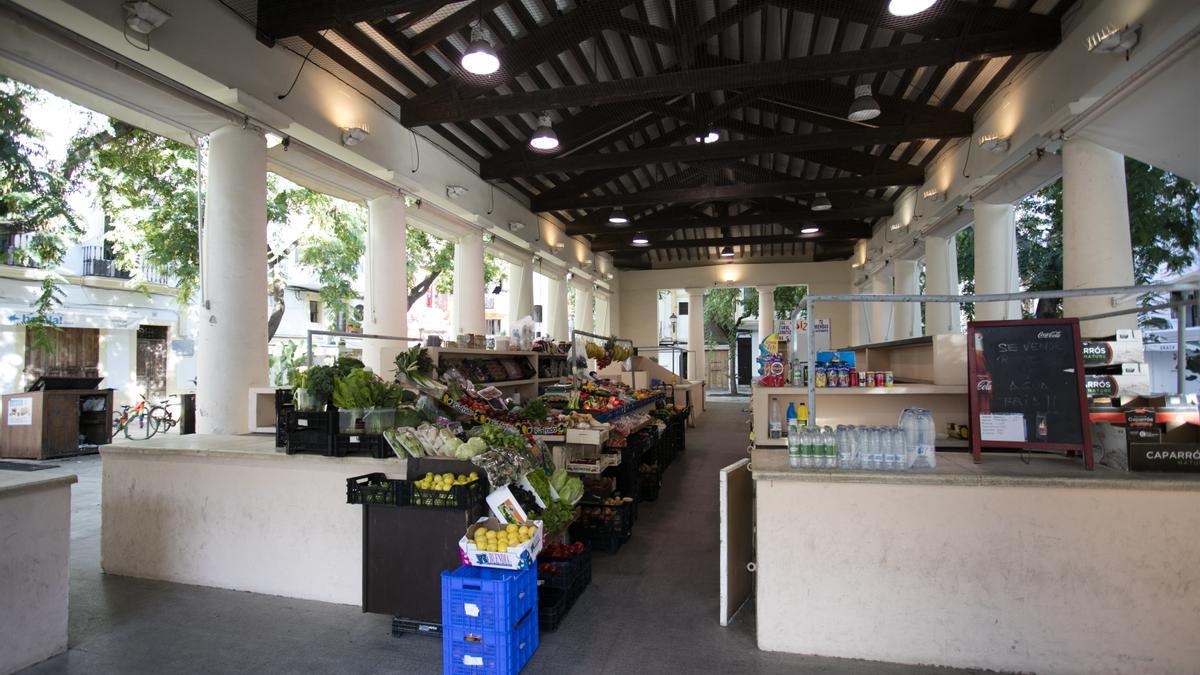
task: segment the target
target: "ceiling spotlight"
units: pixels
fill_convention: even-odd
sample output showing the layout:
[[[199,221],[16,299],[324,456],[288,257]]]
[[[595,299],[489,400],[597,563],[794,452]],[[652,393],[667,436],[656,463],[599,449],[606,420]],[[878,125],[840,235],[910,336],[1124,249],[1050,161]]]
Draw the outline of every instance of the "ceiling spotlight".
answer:
[[[814,234],[819,232],[821,228],[814,226],[806,227],[800,230],[801,234]]]
[[[979,143],[982,148],[993,153],[1003,153],[1008,151],[1010,144],[1009,139],[995,134],[989,134],[979,137]]]
[[[856,122],[864,122],[878,117],[881,113],[880,107],[878,103],[872,95],[870,84],[863,84],[855,87],[855,97],[850,106],[848,116],[848,120]]]
[[[529,140],[529,145],[533,148],[540,151],[551,151],[559,148],[559,140],[552,127],[552,119],[547,111],[538,116],[538,126]]]
[[[812,211],[827,211],[832,209],[832,205],[825,193],[817,193],[811,202],[810,207]]]
[[[720,257],[727,258],[732,257],[735,255],[734,251],[732,247],[727,245],[721,249],[720,253]]]
[[[891,14],[897,16],[911,16],[923,12],[936,4],[936,0],[890,0],[888,8]]]
[[[943,202],[946,198],[945,194],[935,189],[929,189],[922,193],[923,198],[931,202],[938,203]]]
[[[716,130],[711,127],[709,127],[705,133],[701,135],[696,135],[694,139],[696,143],[709,144],[717,142],[720,140],[720,135]]]
[[[343,127],[341,130],[341,139],[342,145],[347,147],[356,145],[366,139],[369,134],[367,130],[361,127]]]
[[[633,236],[631,244],[635,246],[648,246],[650,242],[644,235],[640,234]]]
[[[480,22],[474,22],[471,28],[471,40],[467,50],[463,53],[460,63],[467,72],[478,75],[489,75],[494,73],[499,69],[500,61],[495,49],[486,37],[483,26]]]
[[[145,0],[137,0],[123,3],[122,7],[126,16],[126,24],[129,29],[139,34],[149,34],[161,26],[172,16],[168,12]]]
[[[1086,45],[1089,52],[1098,53],[1120,53],[1129,51],[1138,43],[1141,24],[1135,24],[1129,25],[1122,29],[1112,24],[1108,24],[1102,29],[1094,33],[1087,38]]]
[[[629,219],[622,207],[617,207],[609,214],[607,221],[610,227],[623,227],[628,225]]]

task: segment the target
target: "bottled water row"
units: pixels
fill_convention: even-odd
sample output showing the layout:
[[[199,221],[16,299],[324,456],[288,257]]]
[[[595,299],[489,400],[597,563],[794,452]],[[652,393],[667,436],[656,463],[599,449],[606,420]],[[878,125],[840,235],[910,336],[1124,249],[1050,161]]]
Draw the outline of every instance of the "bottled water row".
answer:
[[[835,430],[830,427],[805,426],[789,425],[788,436],[789,460],[792,466],[806,468],[836,468],[893,471],[934,467],[933,447],[924,434],[914,434],[913,430],[895,427],[840,425]]]

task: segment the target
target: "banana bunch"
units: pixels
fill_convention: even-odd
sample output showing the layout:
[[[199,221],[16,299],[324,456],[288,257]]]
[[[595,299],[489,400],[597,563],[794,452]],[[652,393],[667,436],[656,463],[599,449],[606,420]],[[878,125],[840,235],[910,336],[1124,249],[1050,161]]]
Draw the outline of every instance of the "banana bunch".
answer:
[[[612,360],[620,362],[626,360],[634,355],[634,351],[632,347],[623,346],[617,345],[612,348]]]
[[[589,359],[599,359],[605,357],[605,350],[597,344],[588,341],[585,346],[585,350],[586,354]]]

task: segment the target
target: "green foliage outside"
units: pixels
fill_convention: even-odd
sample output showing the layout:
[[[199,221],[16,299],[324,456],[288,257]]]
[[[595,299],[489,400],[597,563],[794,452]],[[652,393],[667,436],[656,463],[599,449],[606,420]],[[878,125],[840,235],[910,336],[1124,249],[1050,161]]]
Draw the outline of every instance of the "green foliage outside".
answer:
[[[412,227],[408,227],[406,240],[407,264],[408,305],[410,308],[432,288],[440,293],[448,294],[453,292],[453,268],[455,247],[453,243]],[[488,293],[494,284],[503,282],[507,278],[506,266],[499,260],[485,253],[484,260],[484,283]]]
[[[37,89],[0,77],[0,237],[29,233],[28,246],[17,253],[22,264],[31,264],[43,270],[38,296],[33,303],[33,319],[27,322],[31,347],[46,351],[51,347],[50,331],[57,330],[50,318],[54,308],[61,304],[63,293],[57,286],[61,279],[57,271],[71,239],[81,232],[67,201],[67,185],[59,165],[47,157],[40,132],[26,115],[25,110],[39,95]]]
[[[1135,284],[1145,284],[1162,275],[1175,275],[1187,270],[1194,262],[1200,224],[1200,188],[1194,183],[1126,156],[1125,163]],[[1017,229],[1019,277],[1022,288],[1033,291],[1062,289],[1063,279],[1063,185],[1060,179],[1023,200],[1018,207]],[[972,228],[959,233],[957,240],[959,277],[964,293],[974,293],[974,238]],[[1048,318],[1062,315],[1061,299],[1043,299],[1025,314]],[[1165,327],[1165,322],[1149,317],[1141,317],[1142,326],[1152,328]],[[1164,299],[1147,298],[1142,302],[1150,304]],[[967,305],[968,318],[973,317],[973,307]]]
[[[707,292],[704,299],[704,320],[706,339],[728,345],[730,392],[737,392],[737,339],[742,330],[744,320],[758,315],[759,302],[757,289],[749,288],[717,287]],[[807,286],[781,286],[774,289],[775,319],[789,318],[806,296]]]

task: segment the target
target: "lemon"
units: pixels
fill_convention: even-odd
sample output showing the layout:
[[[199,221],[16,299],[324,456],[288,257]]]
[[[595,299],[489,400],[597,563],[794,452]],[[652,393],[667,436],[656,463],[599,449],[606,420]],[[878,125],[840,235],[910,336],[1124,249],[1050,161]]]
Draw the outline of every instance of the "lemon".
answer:
[[[485,535],[486,539],[492,540],[497,538],[497,534],[495,531],[489,530],[488,530]]]
[[[478,477],[479,477],[477,472],[472,471],[469,475],[469,478],[472,480],[478,479]]]
[[[504,530],[508,533],[514,533],[519,531],[519,527],[514,524],[508,524]]]

